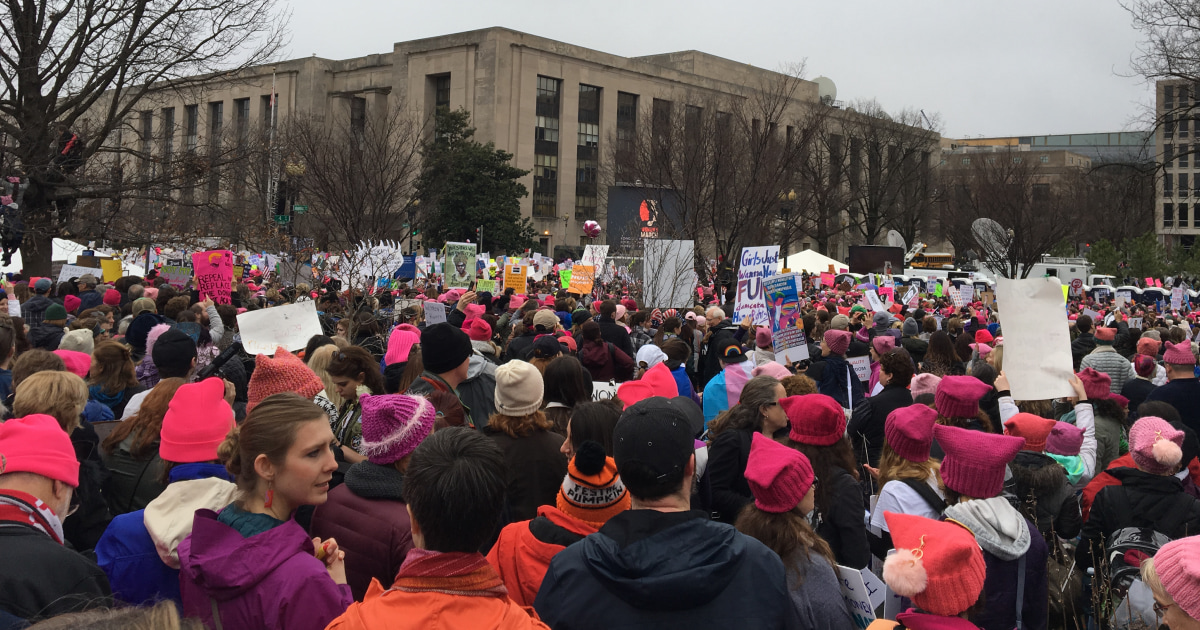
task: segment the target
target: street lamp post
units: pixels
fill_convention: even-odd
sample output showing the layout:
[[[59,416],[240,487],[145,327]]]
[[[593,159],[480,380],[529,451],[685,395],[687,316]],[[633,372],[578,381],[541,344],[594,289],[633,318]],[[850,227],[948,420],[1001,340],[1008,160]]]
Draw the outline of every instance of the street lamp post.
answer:
[[[415,219],[417,210],[420,203],[420,199],[412,199],[408,205],[408,211],[409,223],[408,227],[409,239],[409,255],[415,255],[413,249],[415,237],[416,227]]]
[[[783,245],[783,265],[782,272],[787,273],[791,271],[787,266],[787,259],[790,254],[790,245],[791,229],[790,216],[796,200],[797,195],[793,188],[786,193],[781,193],[779,197],[781,204],[781,215],[784,226]]]

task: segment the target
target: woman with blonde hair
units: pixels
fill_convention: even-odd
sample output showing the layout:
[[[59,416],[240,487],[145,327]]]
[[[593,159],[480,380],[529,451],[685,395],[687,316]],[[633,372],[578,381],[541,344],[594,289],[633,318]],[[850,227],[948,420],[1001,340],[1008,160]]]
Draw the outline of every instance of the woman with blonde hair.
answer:
[[[321,407],[332,418],[336,418],[338,411],[345,402],[339,393],[333,378],[329,373],[328,369],[333,360],[335,354],[339,352],[339,348],[335,343],[330,343],[317,348],[308,356],[307,365],[321,380],[324,384],[324,390],[314,399],[314,403]]]
[[[1156,616],[1161,616],[1161,624],[1171,630],[1200,630],[1200,536],[1191,536],[1164,544],[1152,558],[1142,560],[1140,568],[1142,581],[1148,586],[1153,594]],[[1157,618],[1151,627],[1159,625]]]
[[[111,409],[117,419],[122,417],[126,405],[133,396],[144,389],[137,379],[130,348],[119,342],[109,341],[96,344],[92,356],[92,364],[89,372],[88,391],[91,398]]]
[[[884,511],[938,519],[945,505],[939,473],[940,462],[929,456],[938,413],[926,405],[914,404],[891,411],[885,422],[885,443],[882,449],[878,471],[868,467],[869,472],[877,476],[880,489],[877,503],[871,515],[870,524],[885,533],[881,540],[872,540],[873,552],[877,557],[885,558],[887,549],[891,548],[889,530]]]

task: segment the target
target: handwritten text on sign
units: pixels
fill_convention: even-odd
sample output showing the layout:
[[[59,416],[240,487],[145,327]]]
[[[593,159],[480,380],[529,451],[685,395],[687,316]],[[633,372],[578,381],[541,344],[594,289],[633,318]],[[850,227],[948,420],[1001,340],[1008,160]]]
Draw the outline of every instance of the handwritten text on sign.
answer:
[[[233,254],[226,249],[194,253],[192,257],[195,276],[195,285],[202,299],[211,297],[216,304],[231,304],[231,284],[233,277]]]
[[[738,273],[737,296],[735,307],[734,319],[739,322],[750,316],[753,325],[767,325],[769,321],[764,291],[764,279],[774,274],[779,262],[779,247],[775,246],[743,247]]]
[[[238,325],[244,350],[251,355],[262,354],[273,355],[277,347],[283,347],[290,351],[303,349],[313,336],[323,334],[316,308],[316,301],[308,301],[243,313],[237,316]]]

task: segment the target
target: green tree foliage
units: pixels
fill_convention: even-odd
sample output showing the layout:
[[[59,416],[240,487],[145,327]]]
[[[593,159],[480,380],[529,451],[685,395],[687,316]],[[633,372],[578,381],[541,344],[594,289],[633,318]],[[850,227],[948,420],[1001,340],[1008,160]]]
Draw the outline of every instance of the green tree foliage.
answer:
[[[1095,266],[1094,273],[1101,274],[1120,276],[1119,269],[1119,265],[1123,259],[1122,254],[1112,242],[1107,239],[1102,239],[1093,245],[1087,255],[1087,260]]]
[[[535,232],[529,219],[520,217],[520,199],[527,195],[527,188],[517,180],[530,172],[510,165],[512,154],[496,149],[493,143],[482,144],[472,139],[476,130],[470,126],[470,113],[461,109],[456,111],[439,111],[436,116],[434,133],[423,149],[424,167],[416,186],[423,216],[419,219],[425,244],[435,246],[448,241],[463,242],[476,242],[476,228],[483,227],[483,249],[492,253],[517,253],[534,246]]]
[[[1129,268],[1129,275],[1139,279],[1148,277],[1159,278],[1167,274],[1167,254],[1154,232],[1148,232],[1138,237],[1127,240],[1124,246],[1124,256]]]

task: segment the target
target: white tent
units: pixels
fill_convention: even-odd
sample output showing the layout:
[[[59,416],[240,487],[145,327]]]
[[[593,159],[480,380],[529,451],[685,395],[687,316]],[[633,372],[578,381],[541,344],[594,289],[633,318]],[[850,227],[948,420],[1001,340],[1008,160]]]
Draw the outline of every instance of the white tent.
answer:
[[[51,261],[62,261],[73,264],[81,253],[89,248],[85,246],[65,239],[53,238],[53,244]],[[24,266],[21,254],[18,250],[11,256],[11,264],[0,267],[0,273],[19,273]],[[144,275],[144,267],[127,262],[123,262],[123,269],[125,274]],[[109,254],[110,252],[97,249],[97,253]]]
[[[848,265],[823,255],[813,250],[809,249],[787,256],[786,265],[791,271],[798,273],[802,272],[817,273],[829,271],[829,266],[833,265],[834,273],[848,272]]]

